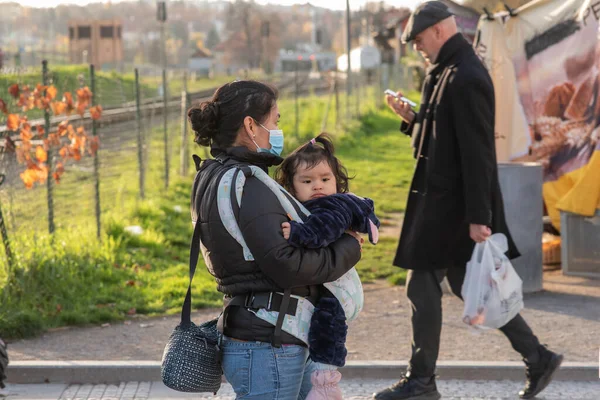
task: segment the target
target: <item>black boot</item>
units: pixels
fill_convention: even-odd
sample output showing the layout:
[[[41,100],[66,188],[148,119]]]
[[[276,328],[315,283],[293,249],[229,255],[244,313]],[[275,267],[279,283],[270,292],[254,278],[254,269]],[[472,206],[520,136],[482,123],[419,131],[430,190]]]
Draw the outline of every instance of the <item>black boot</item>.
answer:
[[[559,367],[563,360],[563,356],[550,351],[545,346],[540,346],[538,353],[539,354],[524,360],[526,367],[526,372],[527,380],[524,389],[519,392],[519,397],[522,399],[530,399],[534,397],[546,388],[551,381],[554,373]]]
[[[372,399],[381,400],[437,400],[441,398],[441,396],[437,389],[434,376],[426,378],[414,377],[409,372],[399,380],[400,381],[388,388],[374,394]]]

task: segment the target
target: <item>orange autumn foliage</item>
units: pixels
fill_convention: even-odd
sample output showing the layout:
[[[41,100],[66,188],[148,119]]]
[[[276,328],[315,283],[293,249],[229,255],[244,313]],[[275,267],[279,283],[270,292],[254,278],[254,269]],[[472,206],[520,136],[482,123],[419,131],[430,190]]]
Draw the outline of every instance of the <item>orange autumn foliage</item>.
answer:
[[[62,102],[58,101],[53,101],[51,104],[52,112],[53,110],[54,115],[58,115],[62,114],[65,110],[66,108],[66,104]]]
[[[19,115],[13,114],[9,114],[7,118],[7,124],[6,122],[7,128],[8,130],[15,131],[19,128],[20,123],[20,119]]]
[[[16,99],[19,97],[19,86],[18,84],[14,84],[9,87],[8,91],[11,96]]]
[[[36,159],[39,161],[37,162],[43,163],[47,161],[47,153],[42,146],[37,146],[36,149]]]
[[[56,97],[57,93],[57,89],[53,86],[51,86],[47,88],[46,93],[46,97],[48,100],[52,100]]]
[[[73,101],[72,94],[68,92],[63,93],[63,102],[66,106],[65,110],[65,114],[67,115],[71,115],[71,114],[75,108]]]
[[[44,184],[50,175],[58,184],[65,171],[65,162],[69,160],[79,161],[86,152],[95,157],[99,147],[99,138],[95,136],[89,136],[82,125],[75,129],[68,119],[63,121],[48,132],[42,125],[36,125],[33,130],[26,116],[21,116],[16,113],[9,113],[9,104],[0,98],[0,112],[7,115],[6,124],[7,130],[18,133],[18,137],[6,136],[5,151],[15,151],[19,163],[25,164],[26,168],[20,175],[25,186],[30,189],[37,183]],[[76,103],[74,103],[72,94],[68,92],[63,92],[61,100],[57,100],[58,91],[56,87],[37,84],[33,90],[27,85],[12,84],[9,89],[9,94],[14,100],[13,104],[22,112],[26,112],[35,108],[45,111],[52,112],[55,116],[62,115],[71,115],[75,110],[82,118],[88,109],[93,120],[101,118],[103,108],[99,105],[90,108],[93,94],[87,86],[76,91]],[[57,149],[63,161],[57,163],[51,172],[47,164],[49,153],[52,149]]]
[[[60,163],[57,163],[53,176],[54,180],[58,183],[60,182],[60,179],[64,172],[65,172],[63,163],[62,162],[58,162]]]
[[[99,105],[98,105],[91,108],[90,109],[90,114],[92,119],[97,120],[101,118],[102,112],[102,107]]]

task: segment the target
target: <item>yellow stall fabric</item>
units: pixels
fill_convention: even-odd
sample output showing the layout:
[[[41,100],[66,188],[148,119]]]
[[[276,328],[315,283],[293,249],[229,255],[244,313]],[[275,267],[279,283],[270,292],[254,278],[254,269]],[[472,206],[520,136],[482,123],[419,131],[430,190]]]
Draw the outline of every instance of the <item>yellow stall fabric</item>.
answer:
[[[518,9],[512,16],[507,13],[498,13],[490,17],[482,16],[474,46],[486,64],[493,79],[496,93],[496,139],[498,162],[537,161],[544,166],[543,197],[554,227],[560,229],[560,210],[591,217],[600,206],[600,43],[598,30],[600,17],[600,0],[536,0]]]

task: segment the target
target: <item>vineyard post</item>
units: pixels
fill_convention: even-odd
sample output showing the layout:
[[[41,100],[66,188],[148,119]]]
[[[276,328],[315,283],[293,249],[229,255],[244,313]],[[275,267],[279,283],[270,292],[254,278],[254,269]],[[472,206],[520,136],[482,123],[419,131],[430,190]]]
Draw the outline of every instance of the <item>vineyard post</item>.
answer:
[[[180,159],[180,176],[186,176],[188,172],[188,152],[189,148],[188,139],[187,111],[188,103],[187,76],[187,71],[184,71],[183,76],[183,89],[181,95],[181,136]]]
[[[357,72],[355,81],[356,83],[355,96],[356,94],[356,118],[360,118],[360,99],[361,79],[361,75],[360,71],[358,72]]]
[[[53,157],[52,150],[49,145],[47,153],[47,167],[49,171],[47,181],[47,192],[48,214],[48,221],[49,233],[51,234],[55,231],[54,216],[53,185],[54,187],[53,177],[50,171],[52,171]],[[43,84],[46,88],[49,84],[49,77],[48,64],[47,60],[42,60]],[[50,128],[50,112],[49,108],[44,109],[45,128],[45,132],[49,132]],[[47,88],[44,91],[44,97],[47,93]]]
[[[7,233],[5,221],[1,207],[0,208],[0,231],[2,236],[2,240],[4,245],[6,258],[8,263],[8,267],[12,269],[13,265],[13,257],[11,249],[10,244],[9,238]]]
[[[94,159],[94,177],[95,199],[95,210],[97,230],[97,236],[99,240],[101,237],[101,202],[100,195],[99,156],[99,152],[96,152]],[[96,107],[96,89],[95,72],[95,68],[92,63],[90,66],[91,90],[92,94],[91,99],[91,103],[92,107]],[[92,134],[95,138],[97,135],[97,123],[95,118],[92,118]]]
[[[298,79],[299,61],[302,60],[302,56],[298,56],[298,59],[296,60],[295,67],[294,82],[295,88],[294,92],[295,104],[295,135],[299,137],[299,84]]]
[[[136,120],[137,136],[138,158],[139,180],[139,194],[141,199],[144,199],[145,195],[144,185],[145,183],[144,156],[143,158],[143,140],[141,120],[140,94],[139,81],[139,70],[135,67],[135,85],[136,107]]]
[[[168,104],[167,83],[166,69],[163,69],[162,72],[163,99],[163,104],[164,142],[164,151],[165,173],[165,188],[169,188],[169,169],[170,165],[169,154],[168,129],[168,121],[167,108]]]
[[[337,67],[334,71],[334,81],[335,101],[336,112],[335,123],[336,127],[338,127],[340,123],[340,107],[339,90],[337,74]]]

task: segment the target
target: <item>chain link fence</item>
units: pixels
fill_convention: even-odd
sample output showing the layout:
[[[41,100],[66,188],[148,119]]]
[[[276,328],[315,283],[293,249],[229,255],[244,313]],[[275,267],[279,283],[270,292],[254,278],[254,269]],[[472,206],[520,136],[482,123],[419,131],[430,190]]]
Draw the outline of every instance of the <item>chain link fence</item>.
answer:
[[[100,144],[95,156],[84,153],[79,161],[65,160],[54,150],[48,152],[49,179],[43,184],[36,183],[30,190],[26,188],[20,176],[26,166],[19,162],[15,151],[9,148],[7,137],[15,137],[14,144],[19,147],[18,133],[7,131],[7,114],[0,112],[0,176],[4,178],[0,186],[0,232],[5,226],[5,252],[14,238],[24,235],[30,238],[38,234],[60,230],[75,231],[83,235],[96,235],[100,238],[104,223],[131,210],[140,200],[153,198],[167,190],[176,175],[188,176],[193,167],[191,156],[194,151],[204,158],[208,153],[196,148],[187,119],[187,111],[190,106],[210,97],[216,87],[237,77],[197,79],[187,71],[136,70],[127,74],[97,72],[89,66],[49,67],[46,75],[39,69],[16,70],[0,76],[0,98],[6,102],[9,113],[21,113],[9,91],[13,84],[34,86],[45,83],[57,87],[56,99],[62,99],[66,92],[75,97],[77,90],[87,87],[93,92],[92,105],[102,105],[102,118],[93,121],[87,113],[82,118],[74,112],[68,119],[75,129],[82,127],[90,140],[97,136]],[[288,150],[315,136],[321,131],[336,131],[368,110],[383,105],[383,91],[387,88],[411,88],[410,69],[402,66],[383,67],[366,73],[351,74],[351,95],[347,96],[347,75],[341,72],[320,73],[299,71],[269,76],[247,76],[268,81],[280,89],[280,106]],[[44,127],[46,132],[52,132],[66,116],[54,116],[37,108],[25,113],[34,130],[38,126]],[[52,169],[62,162],[65,172],[57,183],[52,176]],[[0,256],[2,264],[10,258]],[[36,145],[44,145],[39,139]]]

